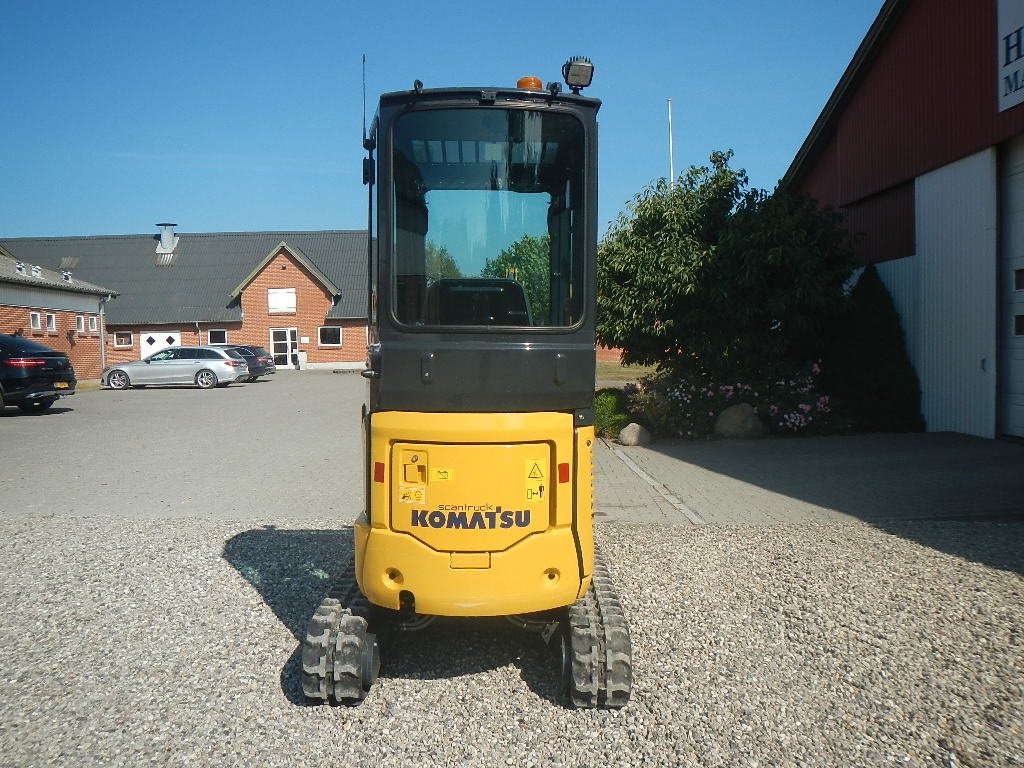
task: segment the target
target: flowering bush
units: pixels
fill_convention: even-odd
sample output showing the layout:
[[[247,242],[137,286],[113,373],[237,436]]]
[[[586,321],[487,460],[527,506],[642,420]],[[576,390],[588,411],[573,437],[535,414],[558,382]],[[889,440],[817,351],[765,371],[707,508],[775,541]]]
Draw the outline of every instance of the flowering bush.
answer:
[[[629,412],[661,435],[693,438],[713,436],[715,422],[722,410],[739,403],[747,403],[752,406],[774,434],[818,434],[837,431],[840,427],[834,420],[829,396],[819,391],[817,379],[821,371],[817,362],[790,376],[774,377],[757,384],[742,382],[718,383],[707,377],[691,376],[685,377],[664,373],[644,378],[637,384],[628,384],[624,389]]]

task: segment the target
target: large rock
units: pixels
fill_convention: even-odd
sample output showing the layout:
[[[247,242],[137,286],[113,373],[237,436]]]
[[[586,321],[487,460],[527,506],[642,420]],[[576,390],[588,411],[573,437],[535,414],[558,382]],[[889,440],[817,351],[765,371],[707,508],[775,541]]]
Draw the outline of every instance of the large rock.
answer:
[[[725,409],[718,417],[715,423],[714,432],[717,437],[747,439],[764,437],[769,432],[753,407],[746,403],[739,403]]]
[[[620,431],[618,437],[618,442],[623,445],[632,446],[649,444],[652,440],[650,433],[638,423],[633,422],[629,424]]]

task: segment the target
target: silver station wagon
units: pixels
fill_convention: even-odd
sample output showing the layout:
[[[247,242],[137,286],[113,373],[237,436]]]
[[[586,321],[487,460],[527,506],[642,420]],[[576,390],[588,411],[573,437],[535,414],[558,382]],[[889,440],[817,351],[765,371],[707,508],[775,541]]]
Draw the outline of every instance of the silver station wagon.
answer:
[[[166,348],[143,359],[109,366],[101,374],[101,384],[113,389],[124,389],[137,386],[191,384],[203,389],[226,385],[249,378],[249,369],[244,357],[235,350],[208,346],[182,346]]]

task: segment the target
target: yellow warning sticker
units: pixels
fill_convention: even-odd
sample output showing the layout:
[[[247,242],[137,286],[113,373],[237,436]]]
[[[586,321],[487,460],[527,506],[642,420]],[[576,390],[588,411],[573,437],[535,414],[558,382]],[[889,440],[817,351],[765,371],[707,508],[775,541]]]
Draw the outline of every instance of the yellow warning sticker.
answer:
[[[399,499],[400,503],[425,503],[425,489],[421,487],[407,487],[401,486],[399,492]]]
[[[434,481],[450,481],[454,480],[454,472],[451,468],[436,467],[431,468],[431,479]]]
[[[547,483],[545,477],[545,459],[527,459],[525,463],[525,499],[530,502],[538,502],[544,500],[548,492]]]

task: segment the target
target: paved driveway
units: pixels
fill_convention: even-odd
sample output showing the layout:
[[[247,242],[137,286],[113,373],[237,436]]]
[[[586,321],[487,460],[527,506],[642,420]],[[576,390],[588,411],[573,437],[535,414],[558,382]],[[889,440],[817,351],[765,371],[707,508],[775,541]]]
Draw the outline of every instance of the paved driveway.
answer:
[[[705,522],[726,525],[860,520],[882,525],[890,521],[941,519],[994,520],[1024,516],[1024,443],[989,440],[951,433],[880,435],[879,434],[756,441],[663,441],[644,448],[614,448],[647,474],[659,480],[687,508]]]
[[[36,514],[81,515],[106,514],[135,518],[197,516],[202,518],[249,519],[274,515],[333,517],[346,524],[359,512],[362,498],[359,420],[366,382],[357,373],[283,372],[254,383],[207,390],[184,387],[148,388],[119,391],[85,388],[42,414],[29,416],[8,408],[0,418],[0,515],[17,516]]]
[[[203,518],[242,520],[275,516],[333,518],[346,525],[360,512],[362,501],[362,464],[359,420],[366,387],[355,372],[282,372],[268,380],[206,391],[182,387],[113,391],[86,388],[38,416],[7,408],[0,417],[0,516],[106,514],[134,518],[197,516]],[[759,525],[858,520],[884,525],[894,521],[937,519],[1005,519],[1024,515],[1024,445],[946,433],[752,441],[663,441],[644,448],[625,448],[600,441],[595,454],[596,509],[600,520],[671,524]]]

